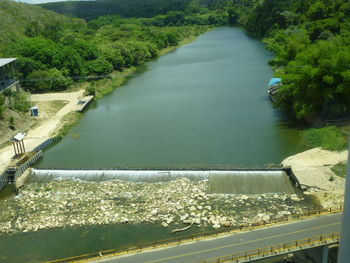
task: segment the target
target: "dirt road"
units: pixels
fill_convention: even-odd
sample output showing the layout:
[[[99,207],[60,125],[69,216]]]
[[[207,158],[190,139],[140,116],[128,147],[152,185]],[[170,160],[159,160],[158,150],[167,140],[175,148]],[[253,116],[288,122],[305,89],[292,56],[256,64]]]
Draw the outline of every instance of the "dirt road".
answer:
[[[78,90],[80,91],[69,93],[59,93],[39,94],[35,94],[31,96],[31,101],[56,101],[60,100],[69,102],[53,116],[49,119],[43,120],[41,124],[28,132],[24,141],[26,151],[30,151],[50,137],[54,136],[60,126],[60,123],[63,117],[70,112],[77,110],[79,106],[78,104],[79,100],[83,97],[84,90]],[[2,173],[10,163],[14,153],[14,151],[11,145],[0,149],[0,173]]]

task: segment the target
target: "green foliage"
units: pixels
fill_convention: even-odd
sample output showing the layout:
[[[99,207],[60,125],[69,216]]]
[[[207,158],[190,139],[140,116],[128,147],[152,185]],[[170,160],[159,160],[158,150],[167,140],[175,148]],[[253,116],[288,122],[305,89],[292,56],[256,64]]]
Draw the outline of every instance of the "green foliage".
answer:
[[[24,88],[25,87],[29,87],[31,92],[38,93],[43,93],[53,91],[61,91],[66,89],[71,83],[72,82],[70,78],[66,77],[62,72],[55,68],[51,68],[53,69],[44,70],[40,70],[34,71],[28,75],[27,80],[27,81],[23,83]]]
[[[24,112],[28,112],[30,107],[30,102],[28,96],[29,95],[24,92],[15,92],[12,97],[13,97],[13,109],[17,111]]]
[[[265,41],[269,50],[274,52],[275,56],[269,63],[274,66],[278,76],[283,79],[283,86],[278,94],[276,101],[278,106],[290,112],[298,119],[310,119],[310,116],[316,116],[323,119],[334,119],[346,116],[350,113],[350,30],[349,26],[350,20],[349,14],[350,6],[347,0],[293,0],[289,1],[271,0],[266,0],[261,4],[256,6],[253,12],[247,21],[245,27],[253,35],[259,37],[267,37]]]
[[[113,71],[113,67],[111,63],[106,60],[102,58],[98,58],[98,59],[92,61],[88,61],[87,64],[88,71],[93,74],[99,77],[104,77],[109,73]]]
[[[342,162],[341,162],[331,167],[332,172],[336,175],[343,178],[346,178],[346,163]]]
[[[86,89],[87,95],[91,95],[95,96],[96,94],[96,90],[94,86],[90,86]]]
[[[333,126],[326,126],[328,127],[320,128],[316,129],[316,128],[305,130],[302,133],[303,138],[307,145],[311,147],[321,147],[327,150],[339,151],[347,149],[348,143],[349,132],[348,128],[341,128]]]

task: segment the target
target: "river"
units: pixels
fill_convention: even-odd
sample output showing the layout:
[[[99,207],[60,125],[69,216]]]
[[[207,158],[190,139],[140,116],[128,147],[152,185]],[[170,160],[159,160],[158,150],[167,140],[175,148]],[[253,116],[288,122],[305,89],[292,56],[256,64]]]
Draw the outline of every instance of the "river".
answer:
[[[271,56],[262,43],[247,36],[240,28],[224,27],[203,34],[197,40],[170,53],[144,65],[128,80],[127,84],[117,89],[111,94],[93,103],[80,121],[59,144],[46,151],[43,161],[39,164],[39,168],[104,168],[127,167],[143,168],[170,167],[255,166],[261,166],[268,163],[279,163],[283,158],[304,149],[301,145],[298,131],[289,127],[281,112],[273,108],[267,93],[267,84],[272,75],[272,70],[267,63]]]
[[[45,151],[43,160],[38,164],[38,168],[114,168],[118,167],[155,168],[232,166],[239,167],[259,167],[269,163],[278,163],[287,156],[303,150],[298,130],[291,127],[281,112],[273,108],[267,94],[267,84],[273,73],[267,63],[271,56],[262,43],[247,36],[240,28],[225,27],[213,30],[202,35],[195,41],[140,67],[136,73],[131,76],[127,83],[109,95],[91,104],[79,123],[72,128],[67,136],[57,144]],[[157,224],[114,224],[85,227],[69,227],[25,233],[3,234],[0,239],[1,256],[0,262],[35,262],[71,256],[143,242],[171,237],[170,230]],[[197,227],[186,234],[203,230]]]

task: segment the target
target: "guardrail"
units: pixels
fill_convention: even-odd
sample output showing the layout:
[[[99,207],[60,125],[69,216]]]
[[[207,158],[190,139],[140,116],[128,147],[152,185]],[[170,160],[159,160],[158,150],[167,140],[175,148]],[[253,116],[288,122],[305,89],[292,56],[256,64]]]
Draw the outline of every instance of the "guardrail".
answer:
[[[90,260],[94,258],[99,258],[102,256],[114,256],[156,248],[184,243],[227,234],[232,234],[244,231],[252,230],[274,225],[279,223],[295,221],[312,217],[322,215],[341,212],[343,207],[341,205],[340,207],[325,209],[312,210],[305,213],[288,215],[277,219],[272,222],[268,223],[253,224],[248,226],[244,225],[224,228],[220,229],[180,236],[177,236],[172,238],[134,245],[134,246],[123,247],[119,248],[101,251],[55,260],[46,262],[47,263],[54,263],[77,262]]]
[[[55,142],[59,140],[59,138],[57,137],[53,137],[51,138],[50,138],[46,140],[42,143],[34,148],[33,151],[34,152],[38,152],[44,149]]]
[[[37,161],[41,158],[42,158],[43,154],[41,150],[37,152],[32,157],[23,164],[18,167],[17,168],[14,177],[15,182],[24,172],[28,167]]]
[[[340,233],[336,232],[337,233],[332,233],[318,236],[294,241],[266,247],[243,252],[236,253],[206,260],[197,262],[198,263],[211,263],[234,262],[247,262],[253,260],[270,257],[300,250],[305,249],[312,247],[322,246],[333,243],[339,243]]]

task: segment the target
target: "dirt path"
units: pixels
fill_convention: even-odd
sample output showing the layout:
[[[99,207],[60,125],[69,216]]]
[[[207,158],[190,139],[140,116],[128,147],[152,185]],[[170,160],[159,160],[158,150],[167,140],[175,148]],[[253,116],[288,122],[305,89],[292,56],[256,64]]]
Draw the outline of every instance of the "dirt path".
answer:
[[[79,106],[78,104],[79,100],[83,97],[84,90],[78,90],[80,91],[69,93],[59,93],[39,94],[35,94],[31,96],[31,101],[56,101],[60,100],[64,101],[68,101],[68,103],[52,117],[48,119],[43,120],[41,124],[28,132],[24,140],[26,151],[30,151],[50,137],[54,136],[54,134],[57,130],[62,119],[67,113],[77,110]],[[10,163],[14,153],[12,146],[12,145],[0,149],[0,173],[5,170],[6,166]]]

